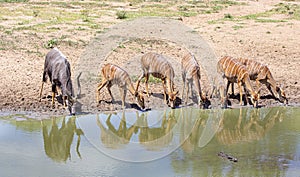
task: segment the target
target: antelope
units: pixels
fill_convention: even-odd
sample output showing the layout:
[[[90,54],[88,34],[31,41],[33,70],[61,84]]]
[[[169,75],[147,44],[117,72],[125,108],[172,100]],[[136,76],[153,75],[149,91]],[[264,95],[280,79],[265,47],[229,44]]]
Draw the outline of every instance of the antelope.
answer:
[[[269,90],[273,97],[281,102],[284,102],[284,99],[288,104],[288,100],[286,97],[285,93],[282,88],[277,86],[276,83],[276,82],[271,73],[268,67],[265,65],[253,60],[241,58],[237,58],[239,59],[235,59],[236,61],[241,63],[241,64],[245,65],[248,71],[250,78],[250,80],[255,80],[257,88],[259,88],[261,83],[267,86],[268,90]],[[232,83],[232,92],[234,95],[234,87]],[[276,97],[275,95],[274,93],[276,93]]]
[[[40,97],[39,101],[41,101],[42,94],[44,83],[47,82],[49,76],[50,81],[52,85],[52,105],[54,108],[54,101],[57,91],[57,86],[61,89],[64,107],[67,108],[70,112],[70,114],[74,115],[76,111],[75,108],[76,103],[78,98],[80,94],[80,90],[79,78],[81,74],[82,73],[79,74],[77,78],[78,88],[78,93],[77,97],[72,96],[74,95],[74,94],[71,77],[71,73],[70,64],[60,50],[55,47],[56,48],[54,48],[48,52],[45,58],[44,68],[42,80],[42,84],[40,92]]]
[[[192,91],[192,87],[193,83],[195,85],[198,96],[198,105],[200,106],[202,101],[202,103],[205,109],[206,108],[210,105],[210,102],[206,96],[204,96],[201,90],[200,78],[201,78],[199,65],[196,60],[194,55],[190,53],[189,53],[183,57],[181,61],[182,75],[183,82],[182,97],[184,96],[184,92],[186,85],[187,87],[185,103],[186,105],[188,98],[189,88],[191,88],[191,93]]]
[[[44,150],[46,155],[52,159],[58,162],[66,162],[68,158],[69,159],[71,160],[71,146],[73,142],[75,133],[77,136],[76,151],[78,156],[81,158],[81,155],[79,149],[80,144],[81,140],[81,135],[84,135],[84,133],[81,129],[77,127],[75,117],[71,117],[66,122],[66,119],[64,116],[63,119],[60,127],[59,128],[59,123],[57,123],[55,118],[52,119],[52,125],[50,131],[48,130],[49,126],[43,121],[41,121],[42,126],[42,130],[44,145]]]
[[[144,98],[142,94],[136,91],[133,85],[129,75],[125,70],[116,65],[109,63],[108,64],[104,64],[101,69],[102,81],[98,86],[97,89],[96,93],[97,97],[97,104],[100,100],[99,101],[100,94],[100,90],[105,86],[107,87],[110,97],[111,95],[112,102],[114,102],[114,99],[111,92],[110,88],[115,84],[120,88],[120,92],[122,99],[122,108],[125,108],[125,100],[127,91],[127,87],[132,95],[135,97],[137,102],[139,106],[143,109],[145,108],[144,102]]]
[[[139,86],[140,82],[144,77],[145,79],[146,93],[149,98],[150,94],[149,96],[148,86],[148,82],[150,74],[155,77],[161,79],[164,91],[164,102],[167,103],[167,94],[168,96],[168,100],[170,104],[171,108],[175,108],[175,104],[176,98],[178,91],[174,91],[174,82],[173,82],[175,74],[173,68],[170,63],[166,60],[166,58],[159,54],[150,52],[145,54],[141,57],[141,65],[143,72],[139,78],[138,79],[136,87],[136,91],[138,91]]]
[[[213,86],[212,91],[210,97],[211,98],[212,98],[214,94],[215,95],[220,98],[221,102],[221,106],[224,108],[227,108],[227,95],[225,95],[225,90],[226,92],[225,88],[226,89],[222,78],[219,78],[217,75],[214,79],[213,77]]]
[[[240,94],[240,105],[242,105],[242,86],[243,84],[244,88],[246,92],[246,89],[250,91],[251,96],[250,98],[252,103],[254,107],[257,107],[257,103],[259,99],[259,95],[258,92],[254,91],[254,90],[250,82],[250,77],[248,72],[245,66],[240,63],[236,61],[231,57],[227,56],[225,56],[218,61],[217,66],[218,71],[223,77],[227,78],[227,87],[225,91],[226,98],[227,100],[227,94],[230,83],[237,83],[239,88]]]

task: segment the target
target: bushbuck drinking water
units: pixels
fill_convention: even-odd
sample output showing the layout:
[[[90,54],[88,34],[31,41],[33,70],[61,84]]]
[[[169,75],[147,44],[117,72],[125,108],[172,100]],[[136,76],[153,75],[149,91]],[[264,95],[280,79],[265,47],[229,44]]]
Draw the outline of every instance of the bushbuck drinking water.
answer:
[[[267,86],[268,89],[274,98],[282,102],[286,101],[286,103],[288,103],[288,99],[286,97],[285,93],[282,88],[276,85],[276,82],[267,66],[261,63],[254,60],[242,58],[235,59],[235,60],[246,66],[247,69],[250,77],[250,80],[255,80],[257,88],[259,88],[261,83]],[[234,95],[234,88],[232,83],[232,92]]]
[[[45,58],[44,69],[43,73],[42,84],[40,92],[40,102],[41,100],[43,88],[44,83],[47,82],[48,76],[52,85],[52,106],[54,106],[54,102],[55,96],[57,92],[57,87],[61,88],[63,103],[65,107],[67,107],[71,114],[74,115],[76,111],[75,108],[75,104],[77,99],[78,98],[74,96],[74,92],[72,84],[71,75],[70,63],[68,62],[66,58],[57,48],[52,48],[47,54]],[[77,78],[78,86],[78,95],[76,96],[79,96],[80,92],[80,88],[79,79],[81,72]]]
[[[224,76],[228,81],[226,91],[225,89],[226,100],[227,98],[227,94],[230,83],[237,83],[239,88],[240,94],[240,105],[242,105],[242,95],[243,97],[242,90],[242,85],[243,85],[245,89],[249,90],[251,95],[251,101],[254,107],[257,107],[257,105],[259,98],[259,94],[255,91],[254,90],[250,82],[250,79],[249,74],[245,66],[240,63],[236,61],[231,57],[227,56],[225,56],[219,60],[217,64],[218,72]]]
[[[200,71],[200,67],[196,60],[194,55],[190,53],[189,53],[183,57],[181,61],[182,74],[183,84],[182,97],[184,96],[184,92],[186,85],[187,87],[185,103],[186,104],[188,99],[189,89],[190,87],[192,93],[192,86],[194,83],[194,87],[195,85],[198,96],[198,104],[199,106],[202,104],[204,108],[208,108],[208,107],[210,104],[210,102],[206,96],[202,93],[201,89],[200,78],[201,78]]]
[[[175,76],[173,68],[170,63],[166,60],[166,58],[159,54],[150,52],[145,54],[141,57],[141,65],[143,72],[140,77],[139,77],[137,82],[136,91],[138,91],[139,85],[141,80],[145,77],[146,94],[147,94],[149,98],[148,83],[148,82],[150,74],[155,77],[161,79],[164,91],[164,100],[166,104],[167,102],[167,94],[168,96],[168,100],[170,104],[171,108],[175,108],[175,104],[176,98],[178,91],[174,91],[174,76]]]
[[[120,89],[120,91],[122,99],[122,107],[125,108],[125,100],[127,91],[127,87],[132,95],[135,97],[137,102],[139,106],[143,109],[145,108],[144,102],[144,98],[142,94],[136,91],[133,85],[129,75],[127,72],[118,66],[113,64],[107,63],[109,64],[104,64],[101,69],[102,81],[98,86],[96,96],[97,94],[97,104],[100,100],[99,101],[100,94],[100,90],[105,86],[106,86],[110,95],[112,99],[112,103],[114,100],[110,89],[115,83]]]

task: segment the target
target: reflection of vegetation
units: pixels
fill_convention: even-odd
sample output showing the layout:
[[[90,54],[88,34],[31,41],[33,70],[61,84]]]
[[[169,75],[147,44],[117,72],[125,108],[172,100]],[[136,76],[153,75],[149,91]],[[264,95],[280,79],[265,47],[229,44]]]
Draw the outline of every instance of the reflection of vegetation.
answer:
[[[41,124],[40,120],[35,119],[31,118],[29,118],[25,115],[21,114],[14,114],[16,115],[12,115],[1,117],[0,118],[1,120],[5,120],[9,122],[11,124],[17,127],[15,128],[18,129],[28,132],[39,132],[41,129]],[[49,124],[50,122],[45,120],[45,124]]]
[[[78,156],[81,157],[79,150],[80,141],[80,137],[83,133],[81,129],[76,129],[75,118],[73,117],[68,119],[67,124],[64,117],[60,128],[58,128],[58,126],[56,122],[56,119],[52,119],[52,126],[50,131],[48,134],[48,129],[46,125],[43,125],[43,130],[44,148],[46,155],[55,161],[60,162],[64,162],[69,158],[71,158],[71,152],[70,154],[71,145],[73,141],[74,134],[75,132],[78,137],[78,139],[76,149]]]

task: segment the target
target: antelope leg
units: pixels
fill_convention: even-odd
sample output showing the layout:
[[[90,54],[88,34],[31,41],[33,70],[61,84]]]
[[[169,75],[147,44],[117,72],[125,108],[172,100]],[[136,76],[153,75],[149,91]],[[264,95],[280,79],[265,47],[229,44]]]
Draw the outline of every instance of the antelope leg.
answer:
[[[54,84],[52,84],[52,106],[54,109],[54,101],[56,93],[56,85]]]
[[[136,92],[138,92],[138,90],[140,82],[145,76],[143,73],[138,79],[136,86],[136,90],[135,88]]]
[[[242,90],[242,84],[239,80],[238,83],[237,83],[239,88],[240,96],[240,105],[243,105],[243,100],[242,99],[243,95]]]
[[[145,80],[146,93],[148,97],[150,97],[149,92],[148,86],[149,74],[148,74],[144,77],[146,77]]]
[[[42,84],[40,91],[40,97],[39,101],[41,101],[42,94],[44,83],[43,81]]]
[[[112,100],[112,104],[114,102],[114,98],[111,92],[111,89],[110,89],[112,85],[111,83],[108,83],[107,86],[108,91],[110,96]]]
[[[108,81],[106,80],[104,81],[98,85],[96,93],[96,98],[97,104],[99,102],[100,92],[101,89],[106,85],[107,85]]]

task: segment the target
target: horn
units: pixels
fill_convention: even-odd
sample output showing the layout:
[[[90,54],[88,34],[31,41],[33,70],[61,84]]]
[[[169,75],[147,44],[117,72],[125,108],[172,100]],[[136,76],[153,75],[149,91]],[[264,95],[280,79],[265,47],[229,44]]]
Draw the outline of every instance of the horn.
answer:
[[[78,98],[80,98],[81,93],[81,89],[80,80],[79,79],[82,73],[81,71],[77,77],[77,80],[78,92],[76,96],[76,100]]]
[[[74,102],[74,99],[76,98],[72,97],[67,91],[66,95],[67,93],[68,100],[71,100],[69,101]]]

